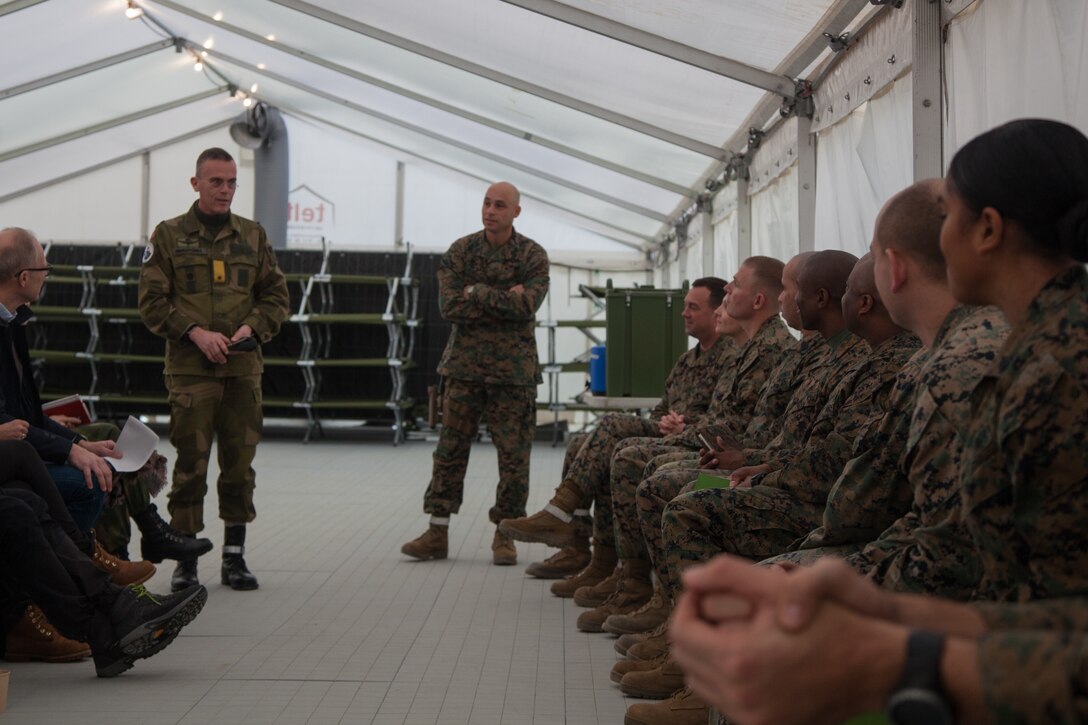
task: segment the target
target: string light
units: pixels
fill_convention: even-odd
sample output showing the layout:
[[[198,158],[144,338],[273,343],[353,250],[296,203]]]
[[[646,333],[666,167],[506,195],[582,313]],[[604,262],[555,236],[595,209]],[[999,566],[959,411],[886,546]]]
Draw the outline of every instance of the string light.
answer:
[[[253,99],[251,97],[247,97],[243,99],[243,105],[246,109],[247,108],[251,107],[253,103]]]
[[[217,11],[213,16],[213,20],[217,22],[222,21],[222,20],[224,16],[222,11]]]
[[[193,70],[197,72],[201,72],[203,69],[203,63],[199,60],[198,60],[194,63],[193,68]]]
[[[255,83],[251,86],[250,91],[252,93],[256,93],[258,89],[258,85],[259,84]]]
[[[127,0],[127,7],[125,14],[128,19],[136,19],[143,15],[144,11],[141,7],[136,6],[132,0]]]

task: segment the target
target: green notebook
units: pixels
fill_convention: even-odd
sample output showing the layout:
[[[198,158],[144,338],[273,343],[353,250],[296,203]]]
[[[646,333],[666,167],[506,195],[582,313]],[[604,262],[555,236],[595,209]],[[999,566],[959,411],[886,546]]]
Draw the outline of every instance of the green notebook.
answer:
[[[714,488],[731,488],[731,479],[728,475],[708,472],[702,472],[699,476],[694,486],[694,490],[700,490]]]

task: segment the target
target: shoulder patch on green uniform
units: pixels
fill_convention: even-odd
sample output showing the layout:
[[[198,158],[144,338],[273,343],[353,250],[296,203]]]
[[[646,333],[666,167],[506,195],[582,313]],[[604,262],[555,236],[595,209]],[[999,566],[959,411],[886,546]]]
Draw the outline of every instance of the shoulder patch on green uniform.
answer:
[[[149,262],[152,258],[154,253],[154,245],[149,241],[145,246],[143,253],[142,259],[142,263],[145,264]]]

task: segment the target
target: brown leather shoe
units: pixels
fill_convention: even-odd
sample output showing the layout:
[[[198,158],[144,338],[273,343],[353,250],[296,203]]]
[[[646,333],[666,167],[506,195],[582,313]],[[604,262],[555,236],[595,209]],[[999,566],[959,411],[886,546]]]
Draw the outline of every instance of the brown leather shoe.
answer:
[[[671,607],[667,605],[659,585],[655,585],[652,597],[640,608],[630,613],[616,613],[603,622],[602,627],[603,631],[618,635],[639,633],[653,630],[667,620],[671,611]]]
[[[504,520],[499,523],[499,531],[519,541],[544,543],[550,546],[562,548],[575,543],[581,530],[579,523],[573,519],[573,514],[583,497],[575,485],[564,480],[557,489],[548,505],[540,511],[530,516]]]
[[[90,656],[92,652],[87,644],[66,638],[54,629],[40,609],[34,605],[29,605],[23,618],[7,633],[4,659],[11,662],[39,661],[44,662],[75,662]]]
[[[571,577],[552,583],[550,590],[554,595],[563,598],[573,597],[577,590],[585,586],[592,586],[607,578],[613,571],[617,562],[616,553],[614,547],[603,545],[594,541],[590,563],[583,570]]]
[[[648,699],[665,699],[684,686],[683,672],[677,663],[670,657],[666,657],[659,666],[653,669],[642,671],[633,671],[624,675],[620,683],[621,692],[630,696]]]
[[[427,530],[420,536],[402,546],[401,553],[420,560],[446,559],[448,555],[448,527],[435,524],[430,524]]]
[[[113,583],[119,586],[126,586],[144,583],[156,573],[156,567],[149,561],[140,561],[132,562],[121,560],[108,552],[95,540],[95,548],[92,560],[96,567],[109,574]]]
[[[513,540],[496,529],[492,544],[493,560],[494,565],[517,565],[517,552]]]
[[[590,563],[591,555],[588,541],[583,545],[579,542],[574,545],[562,548],[556,553],[543,561],[530,564],[526,569],[526,574],[542,579],[559,579],[574,575],[582,570]]]
[[[685,687],[672,694],[669,698],[657,703],[637,703],[630,706],[625,714],[624,725],[705,725],[709,719],[709,705],[689,688]]]

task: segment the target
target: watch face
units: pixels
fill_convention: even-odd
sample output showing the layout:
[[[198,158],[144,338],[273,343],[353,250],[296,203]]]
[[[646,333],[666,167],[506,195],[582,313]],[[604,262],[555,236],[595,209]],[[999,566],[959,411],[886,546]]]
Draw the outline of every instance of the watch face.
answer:
[[[953,721],[948,707],[941,696],[932,691],[919,688],[912,688],[898,691],[889,701],[887,708],[887,713],[889,720],[896,725],[951,725]]]

